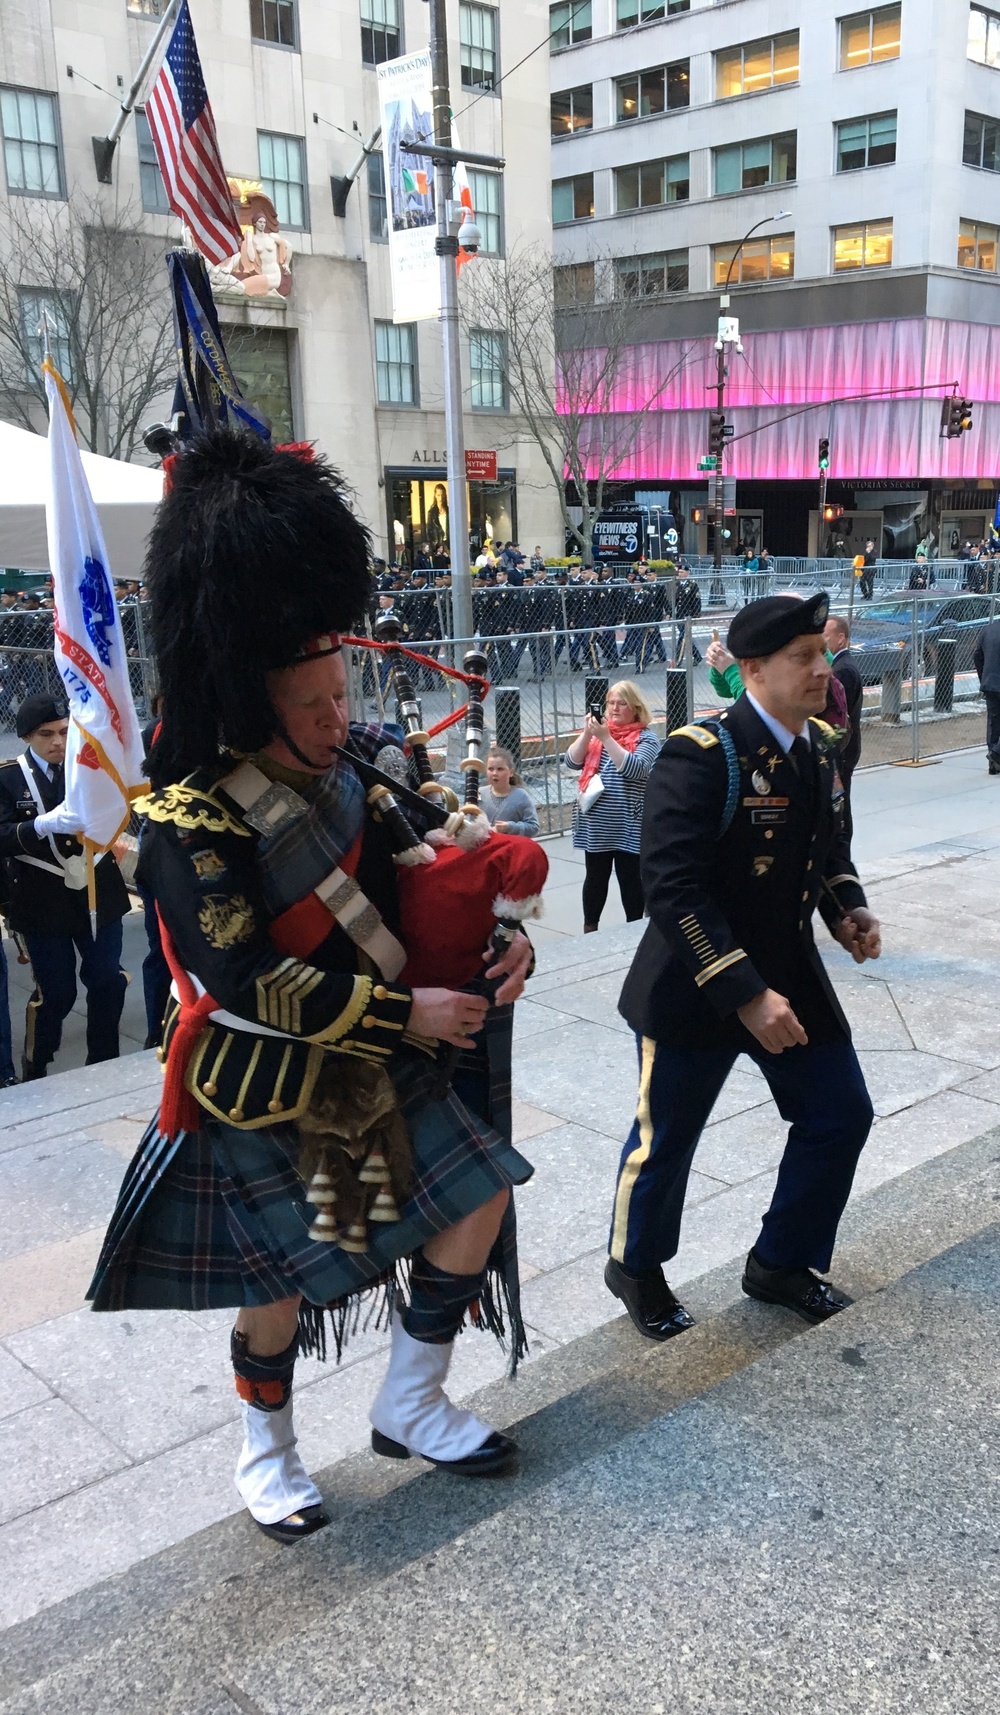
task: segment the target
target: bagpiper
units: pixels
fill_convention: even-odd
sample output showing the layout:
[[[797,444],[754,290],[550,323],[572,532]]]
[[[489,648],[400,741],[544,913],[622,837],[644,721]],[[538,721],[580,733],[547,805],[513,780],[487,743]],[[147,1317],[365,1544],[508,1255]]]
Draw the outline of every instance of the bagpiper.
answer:
[[[359,620],[370,597],[370,539],[347,505],[339,476],[307,447],[279,448],[230,429],[214,429],[168,460],[168,488],[151,535],[145,573],[162,694],[162,721],[151,750],[141,881],[155,900],[173,981],[163,1037],[164,1097],[127,1173],[89,1294],[94,1310],[236,1308],[231,1352],[245,1435],[235,1482],[252,1517],[266,1534],[291,1542],[327,1524],[321,1496],[296,1451],[292,1388],[296,1354],[348,1338],[363,1295],[382,1292],[392,1321],[389,1369],[370,1412],[374,1450],[399,1459],[418,1454],[451,1474],[488,1475],[512,1462],[514,1442],[450,1402],[444,1390],[455,1337],[467,1316],[509,1340],[513,1364],[523,1349],[511,1191],[532,1169],[510,1143],[509,1088],[491,1043],[509,1040],[511,1010],[533,956],[522,932],[489,970],[496,996],[402,980],[405,952],[384,769],[406,780],[400,728],[350,724],[340,632]]]

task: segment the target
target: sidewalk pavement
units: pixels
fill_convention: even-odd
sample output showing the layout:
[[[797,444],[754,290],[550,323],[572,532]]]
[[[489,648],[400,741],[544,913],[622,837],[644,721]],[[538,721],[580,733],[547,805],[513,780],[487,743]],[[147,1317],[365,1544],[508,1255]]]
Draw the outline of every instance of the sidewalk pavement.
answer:
[[[239,1509],[231,1478],[239,1436],[227,1351],[231,1313],[93,1315],[80,1305],[124,1166],[155,1103],[161,1073],[152,1054],[137,1055],[3,1093],[0,1182],[7,1218],[0,1236],[0,1533],[0,1623],[10,1625],[142,1561]],[[1000,936],[995,919],[1000,879],[1000,781],[988,780],[982,756],[968,753],[921,770],[875,770],[855,782],[858,861],[883,921],[886,952],[879,965],[857,969],[831,944],[829,962],[852,1023],[878,1116],[858,1174],[856,1199],[989,1132],[1000,1122]],[[560,849],[536,977],[518,1011],[515,1054],[516,1133],[536,1167],[535,1179],[518,1194],[525,1309],[534,1362],[548,1360],[619,1315],[601,1280],[611,1187],[634,1101],[634,1046],[614,1004],[641,925],[611,928],[585,940],[570,933],[578,869]],[[784,1135],[760,1074],[742,1064],[731,1075],[705,1132],[692,1179],[683,1244],[670,1278],[678,1286],[728,1264],[734,1280],[769,1194]],[[352,1344],[343,1368],[301,1363],[298,1419],[304,1458],[313,1470],[334,1466],[367,1441],[365,1411],[381,1376],[383,1337],[371,1329]],[[461,1339],[453,1373],[460,1398],[501,1376],[503,1361],[492,1340],[470,1334]],[[520,1409],[517,1385],[502,1391],[511,1419]]]

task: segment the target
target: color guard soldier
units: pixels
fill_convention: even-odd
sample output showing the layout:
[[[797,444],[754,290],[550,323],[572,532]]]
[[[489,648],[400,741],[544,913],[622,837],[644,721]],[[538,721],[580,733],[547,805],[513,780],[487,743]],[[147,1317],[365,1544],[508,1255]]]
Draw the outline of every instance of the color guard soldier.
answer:
[[[670,735],[652,771],[645,799],[641,854],[649,923],[622,991],[620,1010],[641,1041],[638,1113],[621,1158],[605,1279],[642,1334],[662,1341],[690,1326],[692,1319],[670,1290],[661,1269],[677,1252],[685,1190],[700,1133],[739,1054],[746,1053],[759,1066],[790,1129],[773,1196],[743,1273],[743,1292],[819,1323],[843,1309],[849,1300],[820,1277],[830,1269],[835,1236],[874,1113],[846,1022],[813,941],[812,918],[817,906],[832,934],[858,963],[880,955],[880,933],[850,859],[842,818],[843,796],[833,730],[815,716],[825,707],[830,674],[823,636],[829,601],[823,592],[807,601],[781,595],[751,602],[732,620],[727,647],[740,662],[746,691],[717,722],[687,726]]]
[[[87,991],[87,1065],[115,1058],[119,1053],[119,1024],[128,980],[121,966],[123,936],[122,921],[130,909],[129,895],[113,853],[97,860],[97,932],[91,933],[84,852],[76,835],[80,829],[64,804],[64,761],[69,720],[66,702],[47,693],[26,697],[17,712],[17,734],[28,743],[23,755],[0,769],[0,857],[8,859],[12,895],[7,915],[12,930],[24,944],[31,963],[34,987],[27,1006],[22,1071],[25,1081],[44,1077],[60,1045],[63,1022],[73,1007],[77,994],[76,963],[79,954],[81,979]]]

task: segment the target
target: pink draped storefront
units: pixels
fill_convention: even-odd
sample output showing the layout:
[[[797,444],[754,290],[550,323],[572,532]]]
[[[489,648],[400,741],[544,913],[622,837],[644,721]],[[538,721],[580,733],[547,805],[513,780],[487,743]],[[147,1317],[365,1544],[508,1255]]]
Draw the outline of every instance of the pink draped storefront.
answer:
[[[831,478],[941,478],[958,486],[996,475],[1000,430],[1000,328],[926,318],[744,334],[745,355],[731,354],[725,408],[738,437],[755,428],[761,431],[729,445],[726,471],[743,480],[815,479],[819,435],[831,438]],[[643,417],[633,449],[613,475],[622,481],[686,482],[698,480],[697,462],[707,449],[707,411],[715,406],[716,352],[712,338],[638,344],[610,402],[612,413],[630,417],[655,395],[655,406]],[[950,441],[939,437],[941,399],[957,381],[959,393],[974,401],[974,430]],[[846,395],[925,385],[926,394],[831,404],[825,402]],[[779,423],[774,420],[815,400],[818,408]]]

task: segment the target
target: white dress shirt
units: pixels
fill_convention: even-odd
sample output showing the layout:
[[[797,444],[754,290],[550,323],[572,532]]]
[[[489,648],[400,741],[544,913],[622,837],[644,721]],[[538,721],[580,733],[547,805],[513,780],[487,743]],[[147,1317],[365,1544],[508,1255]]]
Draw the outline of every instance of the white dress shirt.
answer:
[[[768,712],[748,690],[746,696],[785,754],[789,752],[796,737],[803,737],[808,745],[812,744],[807,720],[798,734],[793,733]]]

